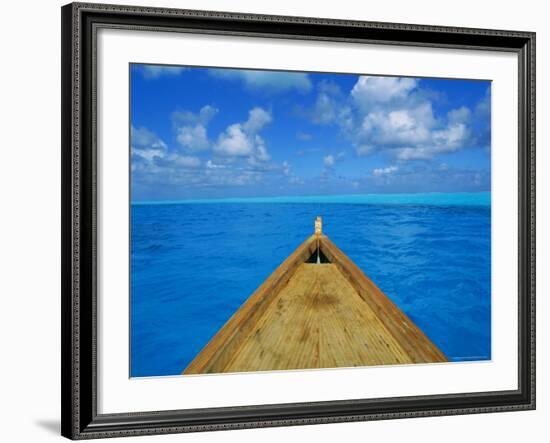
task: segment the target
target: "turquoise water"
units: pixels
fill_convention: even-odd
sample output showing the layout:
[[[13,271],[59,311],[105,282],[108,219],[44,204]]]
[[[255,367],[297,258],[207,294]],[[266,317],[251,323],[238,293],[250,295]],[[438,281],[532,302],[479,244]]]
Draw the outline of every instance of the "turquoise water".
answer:
[[[250,295],[293,250],[313,232],[313,220],[317,214],[323,217],[324,231],[440,348],[452,362],[491,359],[491,218],[490,193],[438,194],[289,197],[270,199],[236,199],[232,200],[142,203],[131,204],[131,376],[154,376],[179,374]]]
[[[390,204],[454,206],[490,206],[491,202],[491,196],[490,192],[476,192],[474,193],[435,193],[413,194],[370,194],[336,195],[324,196],[320,195],[308,196],[293,196],[246,198],[209,199],[172,201],[134,202],[133,205],[198,204],[231,203],[334,203],[361,204]]]

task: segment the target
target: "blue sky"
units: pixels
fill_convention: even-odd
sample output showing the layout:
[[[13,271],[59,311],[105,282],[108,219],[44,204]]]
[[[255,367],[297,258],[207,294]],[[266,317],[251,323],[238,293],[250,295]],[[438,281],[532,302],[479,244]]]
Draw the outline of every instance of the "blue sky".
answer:
[[[343,194],[490,191],[490,81],[369,76],[360,75],[179,67],[134,64],[130,66],[131,98],[131,167],[132,201]]]

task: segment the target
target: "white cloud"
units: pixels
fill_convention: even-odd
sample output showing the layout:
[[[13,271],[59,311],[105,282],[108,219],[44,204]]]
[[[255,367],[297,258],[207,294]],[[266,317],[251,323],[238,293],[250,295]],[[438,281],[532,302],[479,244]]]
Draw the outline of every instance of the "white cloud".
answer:
[[[148,161],[150,161],[156,158],[160,158],[164,157],[165,153],[165,150],[161,149],[144,149],[134,148],[132,151],[133,154],[138,156]]]
[[[377,168],[373,170],[373,175],[377,177],[383,176],[395,173],[399,170],[399,168],[395,166],[388,166],[390,167],[381,168]]]
[[[253,151],[253,145],[251,140],[245,133],[242,128],[242,125],[237,123],[229,126],[224,133],[219,136],[218,141],[214,149],[216,153],[229,156],[250,156]]]
[[[197,125],[195,126],[184,126],[177,129],[178,134],[176,138],[179,143],[184,147],[194,152],[207,150],[210,145],[207,134],[206,128],[202,125]]]
[[[193,156],[175,155],[173,157],[169,158],[170,162],[171,160],[175,166],[186,168],[197,168],[201,166],[201,162],[199,158]]]
[[[461,123],[454,123],[441,130],[436,130],[432,132],[432,140],[435,145],[434,152],[453,152],[463,147],[463,143],[469,137],[469,131],[465,124]]]
[[[240,80],[248,89],[268,93],[276,93],[291,90],[296,90],[302,93],[309,92],[313,86],[307,74],[303,73],[268,71],[261,71],[237,69],[212,69],[208,71],[212,76],[223,79],[234,80]]]
[[[350,114],[350,109],[343,101],[343,95],[338,85],[325,81],[321,81],[318,85],[318,93],[312,108],[304,110],[298,110],[307,116],[313,123],[321,125],[327,125],[335,123],[342,125]]]
[[[198,124],[207,125],[212,118],[219,112],[218,109],[210,105],[204,105],[197,114],[187,110],[183,110],[172,112],[172,121],[176,124],[188,124],[193,125]]]
[[[321,92],[317,97],[312,113],[312,121],[317,124],[328,124],[332,123],[336,120],[338,113],[338,105],[336,101],[330,96],[325,92]]]
[[[398,160],[404,161],[415,160],[432,160],[437,154],[444,153],[455,152],[463,148],[470,136],[470,132],[465,124],[459,123],[447,126],[446,128],[429,132],[429,140],[417,146],[411,147],[400,147],[395,150]]]
[[[270,113],[262,108],[257,107],[250,110],[248,118],[244,123],[235,123],[227,127],[225,131],[219,135],[218,139],[214,147],[214,152],[219,155],[230,157],[252,157],[256,160],[262,162],[268,161],[271,158],[268,152],[263,138],[257,133],[273,120]]]
[[[256,141],[257,145],[256,150],[256,154],[255,158],[256,158],[260,161],[264,161],[262,162],[268,161],[272,158],[271,157],[267,150],[261,137],[257,136],[256,137]]]
[[[397,100],[406,98],[409,94],[417,85],[417,81],[411,78],[399,77],[360,76],[357,82],[354,86],[351,92],[351,96],[359,107],[367,107],[375,103],[386,103]]]
[[[449,111],[444,118],[436,117],[430,100],[418,90],[418,83],[416,79],[392,77],[360,77],[352,90],[350,95],[356,106],[359,124],[346,132],[354,145],[358,155],[362,156],[381,150],[394,155],[399,161],[430,160],[441,153],[457,151],[466,147],[471,138],[471,132],[468,125],[471,119],[471,110],[465,106]]]
[[[157,148],[166,149],[165,143],[155,134],[144,127],[135,128],[132,124],[131,129],[131,143],[135,146],[141,148]]]
[[[337,125],[345,138],[352,144],[357,156],[362,157],[383,151],[403,162],[415,160],[430,160],[441,153],[458,151],[474,143],[471,129],[472,111],[464,106],[452,110],[442,116],[436,116],[433,109],[430,95],[420,89],[418,80],[410,78],[360,76],[347,97],[343,95],[336,85],[324,84],[320,85],[316,100],[310,109],[302,110],[302,114],[308,117],[313,123]],[[486,104],[481,104],[477,107],[483,112]]]
[[[447,115],[449,123],[454,124],[465,124],[469,122],[471,117],[471,112],[469,108],[462,106],[462,107],[449,111]]]
[[[146,128],[142,127],[137,128],[131,125],[131,145],[132,159],[131,166],[133,182],[142,187],[149,184],[168,183],[193,183],[200,180],[196,172],[201,168],[202,164],[200,159],[196,157],[186,155],[182,155],[177,152],[171,151],[165,143],[154,133]]]
[[[150,80],[168,76],[176,76],[180,74],[188,68],[175,66],[151,65],[141,65],[140,68],[142,74],[144,78]]]
[[[270,113],[259,107],[256,107],[249,111],[249,117],[247,121],[243,124],[243,128],[250,133],[256,133],[263,129],[264,127],[272,121],[272,117]]]
[[[418,147],[405,147],[396,149],[396,158],[401,161],[418,160],[430,160],[433,156],[433,152],[429,149],[425,147],[420,146]]]
[[[178,145],[185,150],[170,149],[157,135],[145,128],[131,128],[132,142],[132,168],[133,180],[143,189],[149,186],[184,186],[194,188],[255,185],[262,182],[279,180],[286,184],[297,184],[302,181],[292,174],[290,164],[286,161],[279,163],[273,162],[260,132],[273,120],[271,113],[264,109],[257,107],[250,110],[246,121],[231,124],[219,134],[215,142],[209,141],[206,131],[206,125],[218,111],[213,107],[205,106],[199,112],[179,111],[172,115]],[[188,153],[202,150],[203,146],[211,149],[214,156],[209,158],[209,154],[201,153],[200,157]]]
[[[436,121],[433,115],[431,103],[427,102],[414,107],[395,110],[380,109],[369,113],[365,116],[359,129],[358,134],[362,139],[366,139],[373,144],[384,145],[420,144],[429,142],[431,135],[430,131],[435,125]]]
[[[186,110],[182,111],[177,111],[172,114],[172,120],[176,128],[176,139],[182,148],[187,151],[194,152],[206,151],[210,149],[211,143],[208,137],[207,130],[207,126],[210,120],[218,113],[217,109],[209,105],[205,105],[197,114]]]
[[[167,146],[158,136],[144,127],[135,128],[132,124],[130,136],[132,154],[137,156],[147,161],[151,161],[155,158],[160,158],[164,157],[167,151]]]

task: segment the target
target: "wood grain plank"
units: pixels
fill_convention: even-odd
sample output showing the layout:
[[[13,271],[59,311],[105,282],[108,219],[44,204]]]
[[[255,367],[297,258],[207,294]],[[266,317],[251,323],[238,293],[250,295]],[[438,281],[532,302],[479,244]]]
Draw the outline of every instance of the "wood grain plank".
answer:
[[[302,264],[284,289],[279,293],[274,301],[257,322],[255,327],[245,339],[234,357],[222,372],[243,372],[247,371],[345,367],[412,363],[411,359],[374,313],[358,295],[353,287],[333,264]]]

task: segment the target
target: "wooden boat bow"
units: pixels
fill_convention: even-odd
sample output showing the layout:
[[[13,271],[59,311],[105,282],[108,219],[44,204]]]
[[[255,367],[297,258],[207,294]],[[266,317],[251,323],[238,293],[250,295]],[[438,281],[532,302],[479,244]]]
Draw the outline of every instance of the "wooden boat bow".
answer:
[[[255,291],[215,335],[182,373],[193,374],[343,367],[415,363],[446,362],[447,358],[430,340],[322,231],[322,219],[317,216],[313,235],[304,241]]]

